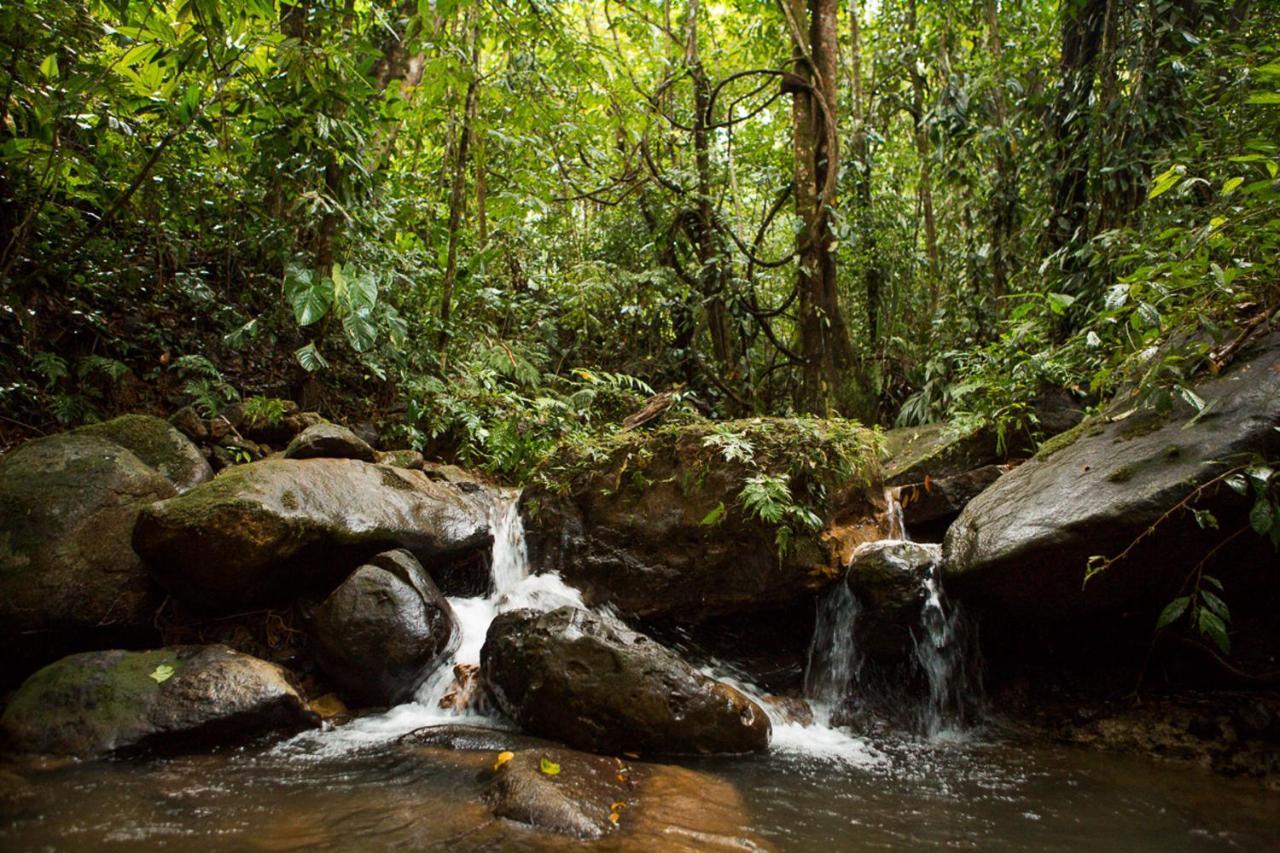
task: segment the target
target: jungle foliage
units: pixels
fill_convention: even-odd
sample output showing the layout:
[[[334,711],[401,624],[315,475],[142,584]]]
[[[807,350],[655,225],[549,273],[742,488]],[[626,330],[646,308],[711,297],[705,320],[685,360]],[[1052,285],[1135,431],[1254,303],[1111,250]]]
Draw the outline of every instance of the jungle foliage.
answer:
[[[0,7],[0,406],[7,435],[30,434],[136,407],[193,402],[210,412],[239,398],[291,397],[330,413],[389,415],[410,443],[519,476],[560,439],[611,428],[655,391],[671,390],[685,408],[719,417],[834,412],[885,425],[957,418],[1036,433],[1034,399],[1047,388],[1067,389],[1085,406],[1127,387],[1155,406],[1194,397],[1188,381],[1276,308],[1280,215],[1280,7],[1250,0],[849,0],[511,0],[372,3],[367,0],[12,0]]]

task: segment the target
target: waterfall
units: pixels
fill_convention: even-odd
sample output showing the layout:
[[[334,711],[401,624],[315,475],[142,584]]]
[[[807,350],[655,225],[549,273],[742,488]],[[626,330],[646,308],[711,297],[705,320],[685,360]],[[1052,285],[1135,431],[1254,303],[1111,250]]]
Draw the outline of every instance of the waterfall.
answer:
[[[894,487],[887,487],[884,492],[886,503],[886,518],[888,529],[887,539],[896,540],[911,540],[906,530],[902,505],[898,497],[898,489]]]
[[[973,723],[982,702],[979,661],[971,630],[959,607],[948,600],[943,589],[940,576],[942,567],[940,561],[928,566],[923,576],[925,599],[921,611],[919,633],[912,632],[915,640],[914,657],[927,679],[928,695],[917,711],[917,728],[924,735],[931,738],[961,730]]]
[[[805,674],[804,694],[812,709],[816,721],[829,726],[833,714],[848,696],[857,677],[861,661],[854,642],[856,622],[861,606],[843,578],[818,601],[814,632],[810,646]]]

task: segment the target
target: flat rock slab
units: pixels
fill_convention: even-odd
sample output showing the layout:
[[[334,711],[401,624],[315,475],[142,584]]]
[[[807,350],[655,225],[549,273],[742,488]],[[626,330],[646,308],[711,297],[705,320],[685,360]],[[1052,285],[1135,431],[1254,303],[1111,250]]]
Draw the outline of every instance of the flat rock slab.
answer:
[[[279,667],[220,645],[180,646],[140,652],[115,650],[83,653],[64,658],[33,674],[14,695],[0,720],[0,732],[16,751],[91,758],[126,749],[171,749],[200,748],[238,742],[269,732],[293,732],[319,723]]]
[[[381,551],[404,547],[425,565],[461,558],[490,547],[489,504],[448,484],[433,482],[420,472],[344,459],[270,459],[232,468],[186,494],[148,507],[139,518],[133,542],[160,582],[177,597],[206,610],[230,612],[272,604],[307,591],[329,592],[359,562]]]

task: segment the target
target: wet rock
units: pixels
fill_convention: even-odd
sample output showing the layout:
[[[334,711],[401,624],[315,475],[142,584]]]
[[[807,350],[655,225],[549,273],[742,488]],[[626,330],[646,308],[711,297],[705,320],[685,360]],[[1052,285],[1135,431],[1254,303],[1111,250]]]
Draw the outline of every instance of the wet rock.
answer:
[[[352,565],[384,550],[403,546],[428,566],[465,557],[490,547],[488,508],[450,486],[432,482],[419,472],[340,459],[270,459],[225,470],[214,480],[176,498],[151,506],[139,518],[133,544],[151,567],[158,580],[175,595],[203,609],[236,612],[291,598],[307,590],[329,592]]]
[[[847,583],[863,607],[857,622],[857,648],[873,660],[900,661],[906,657],[913,645],[912,630],[917,630],[926,595],[924,581],[929,572],[940,566],[942,546],[899,540],[886,540],[860,546],[855,552],[847,573]]]
[[[802,698],[790,696],[769,695],[762,698],[784,722],[806,726],[813,725],[814,717],[811,706]]]
[[[937,480],[955,476],[972,470],[1003,461],[993,432],[984,428],[963,429],[947,422],[921,426],[890,429],[885,432],[881,452],[885,483],[890,486],[900,486],[923,482],[926,477]]]
[[[390,706],[408,700],[439,661],[456,647],[457,637],[452,608],[412,554],[403,549],[379,554],[353,572],[321,605],[313,619],[312,634],[317,663],[326,676],[347,696],[362,705]]]
[[[366,419],[352,423],[350,429],[358,438],[370,447],[376,450],[380,446],[381,440],[380,430],[374,421]]]
[[[1177,594],[1190,570],[1228,531],[1247,525],[1248,503],[1224,487],[1202,496],[1195,506],[1215,513],[1219,529],[1200,530],[1190,512],[1178,513],[1159,524],[1158,534],[1146,537],[1130,555],[1084,584],[1086,567],[1092,555],[1116,556],[1197,487],[1257,454],[1272,459],[1280,450],[1280,333],[1272,333],[1251,354],[1220,375],[1197,383],[1194,390],[1207,404],[1200,416],[1183,402],[1167,414],[1134,408],[1131,400],[1045,444],[1037,456],[1009,473],[972,500],[949,530],[945,540],[947,589],[985,611],[992,620],[1064,624],[1082,616],[1132,609],[1155,611]],[[1269,544],[1256,537],[1238,537],[1234,554],[1223,553],[1224,579],[1243,585],[1274,583],[1275,553]]]
[[[186,749],[237,742],[271,732],[294,732],[317,722],[280,668],[219,645],[209,646],[179,646],[141,652],[116,650],[80,653],[58,661],[32,675],[16,692],[0,720],[0,732],[15,749],[24,752],[85,757],[99,756],[126,749]]]
[[[373,448],[347,428],[336,424],[328,423],[320,423],[306,428],[293,439],[285,450],[284,457],[293,459],[324,458],[336,458],[355,459],[367,462],[375,462],[376,453]]]
[[[877,514],[883,507],[871,434],[848,422],[810,419],[763,418],[717,424],[699,423],[624,434],[594,449],[565,445],[539,471],[546,483],[527,488],[521,500],[531,564],[541,571],[556,571],[582,592],[588,605],[611,604],[629,617],[650,620],[672,619],[693,622],[728,613],[758,611],[804,600],[835,581],[855,545],[884,536]],[[780,523],[765,522],[744,506],[744,489],[763,474],[786,482],[796,505],[813,513],[814,530],[794,518]]]
[[[212,471],[208,463],[195,445],[175,427],[162,419],[147,415],[133,414],[115,418],[109,421],[80,428],[74,433],[97,437],[113,442],[130,451],[145,464],[155,469],[173,484],[180,494],[212,478]]]
[[[203,442],[209,438],[209,430],[207,424],[191,405],[182,407],[170,416],[169,421],[173,426],[194,442]]]
[[[177,494],[171,482],[117,443],[84,433],[66,433],[25,443],[0,459],[0,634],[5,644],[5,659],[0,668],[6,679],[27,674],[32,668],[60,655],[115,642],[133,642],[152,637],[151,622],[157,603],[146,569],[129,544],[138,511],[148,504]]]
[[[560,749],[522,750],[500,765],[484,795],[495,815],[546,830],[579,838],[598,838],[613,830],[613,803],[627,803],[631,793],[622,761]],[[543,772],[552,768],[554,773]]]
[[[915,536],[942,528],[956,517],[968,502],[1003,475],[1007,466],[987,465],[976,469],[951,476],[902,486],[898,490],[898,499],[901,503],[905,525]]]
[[[377,463],[414,470],[425,470],[425,461],[423,455],[419,451],[408,449],[378,452]]]
[[[734,688],[704,676],[661,645],[612,618],[573,607],[565,607],[546,613],[520,609],[499,615],[491,625],[481,656],[481,668],[488,688],[502,709],[527,731],[584,749],[615,754],[626,752],[699,754],[762,751],[768,746],[771,729],[765,711]]]

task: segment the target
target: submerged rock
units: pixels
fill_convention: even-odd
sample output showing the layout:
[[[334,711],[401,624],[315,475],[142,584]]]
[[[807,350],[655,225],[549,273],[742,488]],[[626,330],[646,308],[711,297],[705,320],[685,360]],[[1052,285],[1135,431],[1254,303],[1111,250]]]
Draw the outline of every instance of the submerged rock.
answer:
[[[271,459],[232,468],[187,494],[153,505],[140,515],[133,542],[163,585],[180,598],[209,610],[241,610],[280,601],[308,590],[330,591],[353,564],[387,548],[405,547],[421,561],[447,561],[473,554],[491,545],[487,505],[449,485],[432,482],[420,472],[340,459]]]
[[[543,484],[528,488],[521,499],[531,563],[537,570],[558,572],[582,592],[588,605],[611,604],[630,617],[698,621],[722,614],[770,609],[801,600],[834,582],[855,545],[884,536],[875,512],[883,509],[874,451],[875,435],[850,421],[761,418],[717,424],[703,423],[621,434],[598,447],[565,446],[537,472]],[[785,490],[790,498],[765,497],[765,504],[781,506],[773,522],[749,507],[767,491]]]
[[[212,478],[213,473],[208,462],[194,444],[173,425],[159,418],[140,414],[130,414],[75,430],[76,434],[87,435],[105,439],[129,450],[142,462],[154,469],[171,482],[180,494]]]
[[[703,675],[666,648],[609,617],[573,607],[563,607],[548,613],[520,609],[499,615],[491,625],[481,655],[481,671],[499,706],[527,731],[584,749],[615,754],[626,752],[697,754],[760,752],[768,747],[771,729],[766,712],[736,689]]]
[[[314,725],[317,720],[279,667],[219,645],[205,646],[178,646],[142,652],[115,650],[83,653],[64,658],[33,674],[16,692],[0,720],[0,732],[15,749],[22,752],[85,757],[98,756],[129,748],[183,749],[237,742],[270,732],[292,732]]]
[[[375,450],[348,428],[328,422],[309,426],[291,440],[284,452],[284,457],[294,459],[321,458],[343,458],[356,459],[367,462],[374,462],[377,455]]]
[[[6,656],[2,668],[6,676],[22,675],[58,655],[149,636],[157,602],[146,569],[129,544],[137,513],[147,504],[176,495],[172,483],[120,444],[92,434],[66,433],[25,443],[0,459],[0,635],[5,641]]]
[[[1084,584],[1091,555],[1116,556],[1199,486],[1258,455],[1275,459],[1280,447],[1280,333],[1273,333],[1254,348],[1254,354],[1216,377],[1199,382],[1194,389],[1207,405],[1200,415],[1181,402],[1168,414],[1113,405],[1108,416],[1093,419],[1045,444],[1039,454],[972,499],[950,529],[945,539],[947,587],[952,593],[1002,621],[1060,623],[1082,616],[1131,608],[1156,609],[1177,595],[1190,570],[1230,531],[1245,525],[1248,503],[1224,487],[1204,494],[1194,508],[1211,510],[1218,517],[1220,530],[1200,530],[1190,512],[1178,512],[1164,521],[1130,555]],[[1245,551],[1231,560],[1233,572],[1243,577],[1275,566],[1275,553],[1270,544],[1250,534],[1235,541]]]
[[[388,706],[407,700],[440,660],[456,646],[457,634],[450,605],[412,554],[404,550],[381,553],[359,568],[329,595],[314,615],[312,633],[316,659],[322,671],[346,695],[363,704]]]

